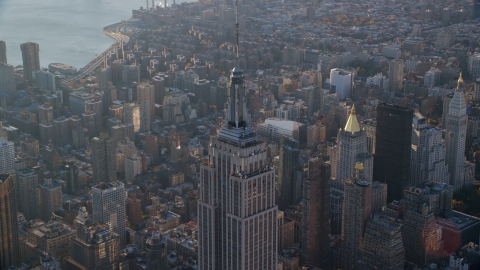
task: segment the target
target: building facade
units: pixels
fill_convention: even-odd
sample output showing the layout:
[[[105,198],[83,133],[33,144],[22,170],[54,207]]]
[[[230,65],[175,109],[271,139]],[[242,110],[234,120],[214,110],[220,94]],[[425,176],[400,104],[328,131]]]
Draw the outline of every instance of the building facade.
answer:
[[[39,45],[36,43],[30,42],[26,42],[28,43],[22,43],[20,46],[22,53],[24,76],[24,78],[27,80],[32,84],[34,82],[33,78],[33,72],[39,70],[40,70],[39,51]]]
[[[95,137],[91,140],[92,158],[92,168],[94,177],[94,183],[109,182],[116,181],[116,161],[115,157],[116,143],[113,138],[109,138],[103,139]]]
[[[20,253],[18,243],[18,233],[16,199],[15,183],[14,174],[8,174],[2,173],[0,176],[0,199],[1,197],[0,203],[0,269],[5,269],[10,266],[20,264]]]

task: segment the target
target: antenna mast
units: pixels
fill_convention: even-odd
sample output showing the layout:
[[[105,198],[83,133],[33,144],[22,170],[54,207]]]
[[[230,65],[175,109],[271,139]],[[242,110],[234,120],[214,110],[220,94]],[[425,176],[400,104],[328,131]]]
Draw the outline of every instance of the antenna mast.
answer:
[[[236,10],[236,19],[235,26],[236,44],[236,50],[235,63],[235,67],[238,67],[239,55],[239,31],[238,14],[238,0],[235,0]]]

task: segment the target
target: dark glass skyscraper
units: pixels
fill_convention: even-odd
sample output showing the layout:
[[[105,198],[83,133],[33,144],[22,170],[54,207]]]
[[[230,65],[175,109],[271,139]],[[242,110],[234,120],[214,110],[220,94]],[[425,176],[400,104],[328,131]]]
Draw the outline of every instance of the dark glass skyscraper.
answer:
[[[402,106],[393,105],[384,103],[377,106],[376,147],[375,145],[376,153],[374,159],[374,170],[373,174],[374,180],[388,185],[387,192],[387,201],[389,202],[403,198],[403,190],[409,183],[410,151],[411,153],[411,136],[412,128],[413,110]]]
[[[298,203],[295,198],[296,190],[297,185],[296,185],[295,181],[294,172],[299,170],[299,146],[298,142],[291,138],[286,138],[282,137],[280,144],[279,164],[278,169],[278,184],[279,198],[278,202],[279,208],[282,211],[286,209],[291,205]]]
[[[24,77],[27,80],[31,83],[33,83],[33,77],[32,72],[38,70],[40,70],[39,53],[39,45],[36,43],[30,42],[26,42],[28,43],[23,43],[19,46],[21,47],[23,63]]]

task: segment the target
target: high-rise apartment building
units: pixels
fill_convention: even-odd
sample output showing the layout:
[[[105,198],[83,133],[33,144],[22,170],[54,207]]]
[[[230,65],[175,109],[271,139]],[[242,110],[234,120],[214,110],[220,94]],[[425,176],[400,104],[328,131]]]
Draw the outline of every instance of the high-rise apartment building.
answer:
[[[63,146],[69,143],[70,139],[70,135],[69,120],[63,116],[53,120],[53,124],[54,136],[52,139],[55,145],[59,146]]]
[[[5,269],[10,266],[20,264],[20,253],[18,245],[18,234],[17,213],[16,194],[14,174],[0,173],[0,198],[2,198],[0,201],[0,269]]]
[[[67,260],[66,265],[72,267],[79,265],[87,269],[107,269],[112,267],[118,258],[121,246],[120,243],[120,239],[118,235],[110,230],[108,225],[100,223],[96,223],[89,226],[78,229],[76,237],[72,237],[71,252],[71,259]]]
[[[208,162],[201,166],[199,185],[198,218],[198,259],[199,269],[215,270],[220,269],[240,269],[244,270],[259,269],[277,269],[277,243],[278,239],[277,208],[275,204],[275,181],[274,172],[267,164],[266,143],[260,141],[250,125],[246,104],[247,99],[243,73],[237,66],[232,71],[230,79],[228,108],[225,123],[216,136],[211,139]]]
[[[66,186],[66,192],[72,194],[74,193],[77,188],[79,188],[78,175],[78,171],[74,161],[72,160],[65,160],[64,163],[65,178]]]
[[[39,122],[42,123],[53,123],[54,116],[53,112],[53,108],[49,103],[41,105],[38,106],[39,118]]]
[[[14,71],[14,67],[5,63],[0,62],[0,93],[8,93],[12,94],[16,91],[16,87]]]
[[[0,63],[5,63],[5,64],[7,63],[7,59],[6,52],[7,51],[6,44],[5,42],[0,40]]]
[[[10,141],[3,137],[0,137],[0,173],[11,173],[14,167],[15,150],[14,143]]]
[[[296,192],[296,187],[299,186],[301,187],[301,182],[298,186],[295,180],[300,181],[303,179],[295,179],[295,172],[299,170],[299,154],[300,152],[298,142],[293,139],[287,138],[282,138],[281,141],[279,158],[277,187],[279,194],[279,198],[278,205],[280,210],[285,210],[291,205],[298,203],[295,197]]]
[[[37,188],[39,183],[38,178],[37,172],[30,168],[26,168],[21,170],[17,171],[16,181],[17,199],[18,211],[24,214],[26,220],[31,220],[37,218],[39,213],[38,200],[38,195]]]
[[[137,174],[140,174],[142,171],[142,159],[138,156],[131,156],[133,157],[129,157],[125,158],[125,180],[128,182],[132,182]]]
[[[403,91],[403,87],[404,67],[404,61],[401,59],[395,59],[390,61],[389,66],[389,70],[388,77],[389,89],[387,89],[391,92],[398,92]]]
[[[387,203],[396,200],[400,200],[403,196],[403,191],[405,187],[409,185],[410,161],[411,147],[413,110],[405,107],[387,104],[379,104],[377,107],[376,144],[375,148],[373,180],[388,184],[387,197]]]
[[[442,143],[442,131],[434,127],[428,125],[426,119],[420,115],[415,115],[413,119],[412,132],[412,144],[410,166],[410,184],[416,186],[426,181],[434,180],[437,182],[449,183],[449,178],[448,169],[446,163],[446,150]]]
[[[318,158],[308,160],[308,178],[303,181],[303,208],[301,243],[301,255],[302,265],[307,264],[318,267],[324,268],[328,268],[330,240],[329,236],[330,230],[330,190],[329,186],[330,176],[330,165],[325,163]]]
[[[28,43],[22,43],[20,46],[22,53],[23,64],[24,78],[30,82],[31,83],[33,83],[33,72],[39,70],[40,70],[39,51],[39,45],[36,43],[30,42],[26,42]]]
[[[126,193],[124,184],[116,181],[114,182],[102,183],[98,184],[92,188],[93,212],[93,221],[105,223],[109,226],[109,230],[116,233],[120,240],[120,248],[126,245],[126,208],[125,204],[126,200]]]
[[[374,214],[373,218],[368,220],[366,224],[363,240],[362,261],[372,269],[399,270],[404,269],[405,250],[403,244],[401,230],[403,225],[396,219],[388,216],[380,212]]]
[[[454,190],[458,190],[473,183],[473,179],[470,179],[469,175],[465,173],[465,168],[467,164],[465,160],[465,149],[467,125],[467,120],[465,98],[465,84],[461,75],[460,75],[454,95],[450,102],[448,113],[446,116],[446,122],[447,122],[445,134],[446,155],[446,159],[450,176],[450,183],[454,188]]]
[[[137,86],[137,101],[146,101],[148,109],[149,117],[151,119],[155,119],[155,90],[154,86],[150,84],[142,83]]]
[[[95,137],[91,140],[92,158],[92,167],[94,178],[94,183],[109,182],[116,181],[116,172],[117,174],[116,165],[115,153],[116,151],[116,141],[112,138],[101,138]]]
[[[341,182],[351,177],[354,170],[354,167],[357,162],[362,162],[364,165],[364,169],[365,177],[371,182],[373,175],[373,156],[367,152],[367,135],[366,130],[360,128],[356,115],[355,107],[353,106],[351,110],[350,115],[344,128],[339,130],[337,137],[337,145],[330,150],[332,169],[332,178]]]
[[[52,179],[46,177],[43,184],[39,184],[38,191],[38,198],[39,218],[47,223],[51,219],[52,213],[62,208],[62,188],[59,184],[52,182]]]
[[[361,252],[363,248],[363,241],[365,226],[367,221],[370,217],[371,213],[372,199],[372,191],[371,182],[365,178],[363,165],[362,163],[358,163],[354,166],[355,170],[353,177],[345,181],[344,186],[344,197],[342,223],[342,232],[341,236],[342,242],[342,269],[355,269],[356,262],[361,259]]]

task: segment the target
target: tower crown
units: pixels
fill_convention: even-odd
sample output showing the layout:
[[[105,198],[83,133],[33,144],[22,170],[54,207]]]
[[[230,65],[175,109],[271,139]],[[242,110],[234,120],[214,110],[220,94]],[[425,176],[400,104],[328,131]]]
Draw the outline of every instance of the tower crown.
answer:
[[[354,106],[353,104],[350,115],[344,129],[347,131],[352,133],[359,132],[360,130],[359,124],[356,115],[356,111]]]

